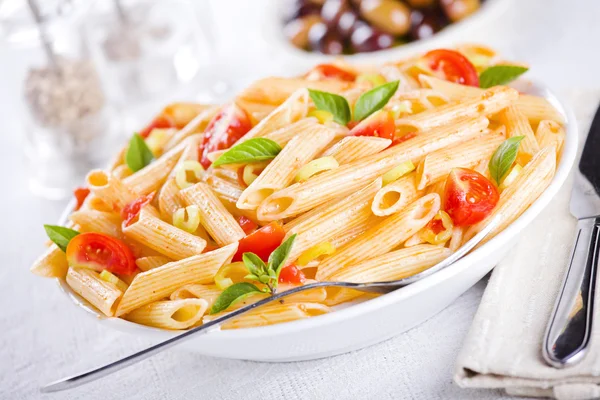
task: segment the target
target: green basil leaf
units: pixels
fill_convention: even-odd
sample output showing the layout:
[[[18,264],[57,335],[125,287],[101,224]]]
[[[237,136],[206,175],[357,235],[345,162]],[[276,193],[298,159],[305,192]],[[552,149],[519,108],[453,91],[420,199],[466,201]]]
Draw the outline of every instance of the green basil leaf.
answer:
[[[125,160],[127,165],[133,172],[137,172],[149,164],[155,157],[146,144],[143,138],[136,133],[135,133],[130,140],[129,145],[127,152],[125,156]]]
[[[528,71],[527,67],[507,65],[496,65],[488,68],[482,72],[479,78],[481,88],[488,88],[499,85],[504,85],[518,78],[519,76]]]
[[[60,226],[52,225],[44,225],[44,228],[49,239],[54,242],[64,253],[71,239],[80,234],[78,231],[68,228]]]
[[[215,301],[210,310],[210,314],[215,314],[226,309],[237,302],[241,301],[250,296],[256,293],[263,293],[255,285],[245,282],[241,282],[230,286],[223,291]]]
[[[399,85],[399,81],[394,81],[376,87],[361,95],[358,99],[354,107],[354,118],[356,121],[360,121],[384,107],[397,90]]]
[[[259,277],[265,274],[267,267],[263,260],[255,254],[250,252],[245,252],[242,256],[243,261],[250,274],[255,275]]]
[[[517,156],[518,149],[521,141],[526,137],[524,136],[515,136],[504,141],[496,150],[492,156],[488,165],[491,177],[495,180],[498,185],[500,185],[501,181],[509,171]]]
[[[275,271],[276,275],[276,283],[278,280],[281,268],[284,266],[285,262],[288,257],[292,247],[294,241],[297,235],[293,234],[270,254],[268,262],[269,268],[271,268]]]
[[[252,138],[234,146],[220,156],[213,164],[214,167],[227,164],[236,164],[249,163],[263,161],[272,159],[276,157],[282,149],[275,141],[264,138]]]
[[[334,121],[342,125],[346,125],[351,119],[351,111],[347,100],[342,96],[326,92],[309,89],[309,94],[317,109],[330,112],[334,116]]]

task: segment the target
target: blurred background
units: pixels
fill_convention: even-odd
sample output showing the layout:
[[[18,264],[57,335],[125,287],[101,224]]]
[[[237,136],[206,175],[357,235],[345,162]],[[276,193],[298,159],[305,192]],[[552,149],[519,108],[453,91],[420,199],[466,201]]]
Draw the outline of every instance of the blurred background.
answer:
[[[6,265],[0,269],[0,302],[6,303],[25,298],[32,316],[48,322],[47,339],[25,340],[29,334],[17,324],[7,322],[23,318],[22,309],[8,310],[0,321],[5,334],[0,336],[0,346],[7,348],[18,335],[35,348],[48,347],[45,354],[52,354],[51,338],[64,334],[61,327],[74,325],[56,318],[73,318],[55,309],[67,303],[49,281],[44,284],[27,272],[45,240],[42,223],[56,223],[76,187],[81,185],[86,172],[91,168],[105,165],[113,153],[136,131],[142,129],[163,106],[173,101],[224,102],[253,80],[270,75],[295,75],[324,60],[342,54],[359,63],[391,61],[431,48],[468,42],[489,45],[511,60],[530,64],[529,78],[541,81],[568,99],[600,88],[600,52],[596,51],[600,33],[600,0],[591,0],[157,0],[0,0],[0,166],[3,181],[2,198],[1,251]],[[79,329],[97,329],[94,321],[84,320]],[[18,275],[18,285],[9,283]]]

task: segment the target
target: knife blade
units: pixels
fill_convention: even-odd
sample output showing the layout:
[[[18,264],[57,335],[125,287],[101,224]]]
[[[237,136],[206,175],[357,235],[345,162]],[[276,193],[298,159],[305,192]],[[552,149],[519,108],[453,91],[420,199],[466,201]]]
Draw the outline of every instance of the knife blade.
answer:
[[[558,368],[573,365],[582,360],[587,353],[591,336],[597,273],[600,256],[600,107],[595,115],[586,140],[579,165],[575,173],[570,205],[570,211],[578,220],[573,247],[568,268],[544,337],[543,356],[548,365]]]

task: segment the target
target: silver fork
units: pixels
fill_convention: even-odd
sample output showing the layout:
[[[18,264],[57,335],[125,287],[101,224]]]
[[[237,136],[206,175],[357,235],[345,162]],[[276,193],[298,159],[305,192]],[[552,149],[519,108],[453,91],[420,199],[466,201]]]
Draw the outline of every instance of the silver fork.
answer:
[[[176,336],[133,354],[105,365],[80,374],[58,380],[41,388],[42,393],[54,392],[71,389],[96,380],[116,372],[157,354],[189,339],[195,335],[217,330],[224,322],[250,311],[256,308],[278,300],[284,297],[307,290],[323,287],[339,287],[374,293],[385,294],[420,280],[432,274],[449,266],[465,255],[479,243],[499,222],[502,216],[498,215],[481,231],[450,256],[427,270],[409,277],[394,281],[363,283],[341,282],[317,282],[297,287],[281,292],[252,304],[245,306],[213,320],[184,332]]]

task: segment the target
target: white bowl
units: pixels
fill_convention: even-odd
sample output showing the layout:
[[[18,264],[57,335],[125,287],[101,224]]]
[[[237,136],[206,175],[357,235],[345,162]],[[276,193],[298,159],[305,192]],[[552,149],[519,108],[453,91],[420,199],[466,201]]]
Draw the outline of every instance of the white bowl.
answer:
[[[329,314],[277,325],[248,329],[217,331],[201,334],[181,344],[187,348],[204,355],[227,358],[276,362],[307,360],[335,355],[365,347],[385,340],[418,325],[443,309],[478,281],[496,265],[518,240],[519,233],[544,209],[559,190],[566,179],[576,156],[578,137],[576,122],[572,111],[562,104],[544,86],[522,82],[520,89],[529,93],[542,95],[550,100],[566,118],[566,138],[561,159],[554,178],[550,185],[528,210],[507,228],[490,241],[449,267],[409,286],[371,300],[344,307]],[[73,301],[98,319],[102,323],[119,330],[160,340],[174,337],[177,333],[135,324],[118,318],[107,318],[100,314],[71,290],[63,280],[59,280],[60,287]]]
[[[489,25],[500,18],[511,2],[510,0],[486,0],[478,11],[461,21],[449,25],[431,37],[415,41],[388,49],[372,52],[347,55],[342,56],[347,60],[363,64],[369,64],[392,60],[399,60],[411,55],[417,54],[450,43],[463,41],[468,33]],[[277,54],[286,60],[286,64],[293,65],[300,71],[305,71],[311,66],[339,57],[301,50],[290,44],[283,34],[283,17],[282,2],[277,0],[264,10],[266,14],[262,20],[264,24],[263,33],[263,39],[272,49],[273,54]],[[458,40],[460,36],[463,40]]]

